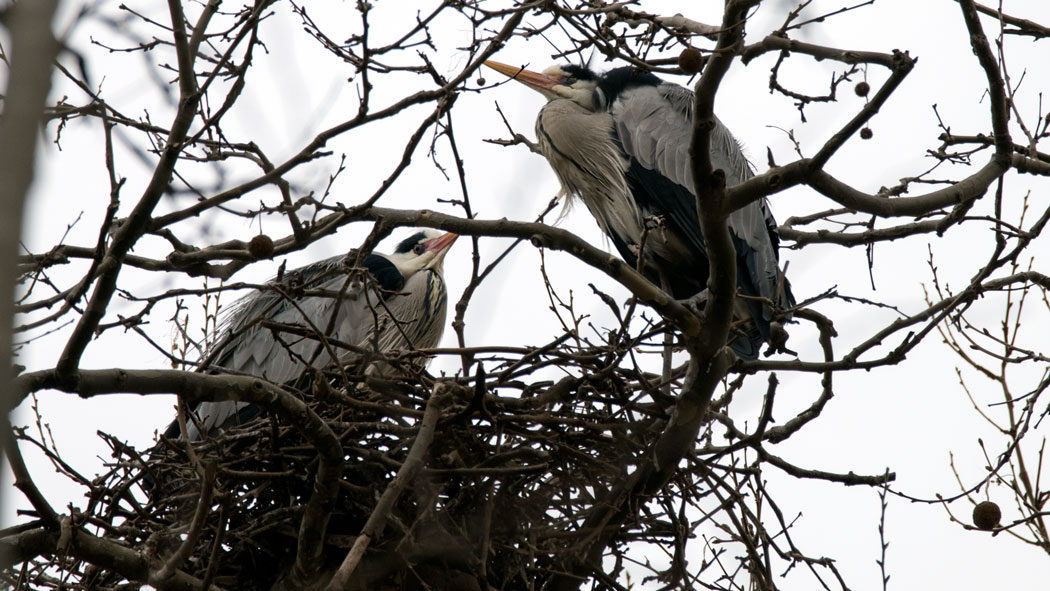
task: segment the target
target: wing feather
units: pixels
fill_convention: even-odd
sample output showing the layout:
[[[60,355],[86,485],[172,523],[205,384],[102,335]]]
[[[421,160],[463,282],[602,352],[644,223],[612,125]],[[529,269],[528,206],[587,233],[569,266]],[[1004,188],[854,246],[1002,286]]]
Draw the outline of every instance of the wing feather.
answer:
[[[366,347],[375,325],[376,314],[371,310],[375,304],[388,298],[396,300],[389,292],[401,289],[405,282],[394,265],[383,256],[373,254],[366,258],[364,265],[380,284],[369,289],[368,297],[362,297],[363,284],[356,281],[347,286],[347,276],[342,270],[344,256],[337,256],[288,272],[284,282],[319,294],[300,297],[293,302],[276,289],[263,289],[243,297],[232,305],[220,325],[226,337],[219,345],[222,349],[209,371],[256,376],[281,385],[297,380],[307,366],[324,367],[332,362],[332,356],[318,339],[262,326],[263,319],[309,331],[329,332],[337,340],[359,347]],[[259,409],[247,403],[235,401],[201,402],[195,409],[204,428],[209,431],[246,421],[260,413]],[[178,425],[172,422],[165,435],[178,436]],[[191,424],[188,429],[191,440],[200,438],[196,427]],[[335,350],[336,355],[342,357],[347,351]]]
[[[706,250],[700,233],[689,154],[692,124],[693,92],[679,85],[665,83],[628,88],[620,93],[610,107],[614,130],[624,152],[632,161],[628,174],[634,179],[632,189],[642,188],[658,209],[666,212],[700,253],[706,256]],[[737,279],[743,293],[774,299],[779,281],[776,226],[765,200],[761,199],[731,214],[728,222],[735,244],[741,269]],[[724,170],[728,185],[738,184],[754,175],[737,141],[718,118],[711,137],[711,159],[713,168]],[[770,319],[770,310],[756,310],[756,318]],[[781,304],[794,303],[785,288],[781,296]],[[662,182],[656,177],[664,177],[667,182]],[[759,326],[765,333],[769,327]]]

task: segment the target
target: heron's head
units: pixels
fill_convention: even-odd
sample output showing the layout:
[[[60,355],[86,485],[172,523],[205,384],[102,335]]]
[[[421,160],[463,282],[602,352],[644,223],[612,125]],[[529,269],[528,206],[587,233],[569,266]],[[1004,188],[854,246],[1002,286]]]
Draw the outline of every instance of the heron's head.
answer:
[[[441,274],[443,258],[459,235],[452,233],[445,233],[432,229],[421,229],[416,231],[399,243],[393,254],[388,256],[389,260],[394,264],[406,280],[420,270],[429,269]]]
[[[554,65],[539,73],[489,60],[485,62],[487,66],[541,93],[549,100],[566,99],[577,103],[587,109],[593,111],[599,107],[596,95],[598,76],[588,68],[575,65]]]

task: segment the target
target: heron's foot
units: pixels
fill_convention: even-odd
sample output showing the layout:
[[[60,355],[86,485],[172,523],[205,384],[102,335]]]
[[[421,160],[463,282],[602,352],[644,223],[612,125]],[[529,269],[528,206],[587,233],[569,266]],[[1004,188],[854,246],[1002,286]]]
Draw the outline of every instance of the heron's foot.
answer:
[[[703,317],[706,305],[710,298],[709,290],[705,288],[704,290],[685,300],[680,300],[680,303],[686,307],[691,311],[698,316]]]
[[[797,357],[797,353],[786,347],[786,343],[789,337],[789,334],[781,323],[773,320],[770,324],[770,332],[768,342],[767,340],[768,347],[764,353],[767,357],[775,353],[786,353]]]

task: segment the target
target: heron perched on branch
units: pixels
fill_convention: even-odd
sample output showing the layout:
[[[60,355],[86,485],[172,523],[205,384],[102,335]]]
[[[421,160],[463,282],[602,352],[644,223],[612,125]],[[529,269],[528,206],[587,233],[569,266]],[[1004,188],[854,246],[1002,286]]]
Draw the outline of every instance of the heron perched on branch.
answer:
[[[485,64],[543,94],[548,100],[536,119],[538,145],[556,173],[567,196],[580,198],[623,258],[629,265],[636,266],[641,252],[645,276],[680,300],[692,297],[706,290],[709,272],[707,252],[700,226],[689,154],[694,92],[632,67],[617,68],[601,74],[576,65],[554,66],[540,73],[488,60]],[[763,198],[729,214],[728,225],[736,251],[738,294],[735,314],[742,325],[728,345],[742,358],[755,359],[763,342],[768,342],[776,313],[795,304],[790,289],[779,268],[777,226]],[[729,187],[754,175],[734,136],[716,119],[711,135],[711,168],[723,170]]]
[[[206,367],[207,371],[257,376],[281,385],[297,380],[308,367],[323,368],[335,360],[342,361],[373,356],[380,358],[368,368],[383,367],[382,357],[395,351],[431,348],[438,344],[444,329],[448,298],[442,273],[442,260],[458,235],[423,228],[400,242],[392,255],[370,253],[362,263],[367,274],[348,272],[342,254],[285,273],[281,283],[274,282],[234,303],[225,318],[223,333]],[[240,401],[201,402],[194,408],[204,432],[211,432],[244,422],[260,414],[260,408]],[[187,435],[191,441],[201,438],[196,423],[187,422]],[[165,437],[179,437],[180,428],[177,420],[166,429]],[[294,294],[288,294],[289,286],[294,286]]]

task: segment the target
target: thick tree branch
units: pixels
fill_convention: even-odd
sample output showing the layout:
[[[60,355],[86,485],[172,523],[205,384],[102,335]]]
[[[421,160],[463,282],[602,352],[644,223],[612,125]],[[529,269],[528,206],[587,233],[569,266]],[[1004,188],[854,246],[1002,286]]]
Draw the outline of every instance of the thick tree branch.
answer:
[[[129,580],[153,585],[160,591],[201,591],[202,581],[181,571],[176,571],[167,579],[153,583],[149,581],[150,567],[149,560],[143,553],[123,546],[115,542],[92,535],[81,529],[75,529],[64,548],[58,532],[44,529],[34,529],[0,540],[0,547],[6,547],[0,567],[28,560],[32,556],[57,554],[63,551],[76,558],[120,574]],[[211,584],[207,591],[224,591],[219,587]]]
[[[563,251],[604,273],[621,284],[637,297],[676,325],[684,334],[695,335],[701,330],[701,324],[694,314],[619,258],[589,244],[567,230],[539,223],[515,222],[504,219],[496,220],[466,219],[426,210],[400,210],[373,206],[363,209],[351,209],[342,214],[333,215],[330,223],[337,224],[363,220],[380,221],[393,227],[416,226],[431,227],[463,235],[497,237],[513,237],[531,240],[535,246]]]
[[[9,467],[14,477],[14,485],[29,501],[38,514],[45,528],[51,531],[58,531],[60,524],[60,518],[36,485],[27,467],[20,451],[11,425],[6,416],[0,424],[2,445]]]
[[[36,169],[36,146],[44,107],[51,85],[52,64],[60,48],[51,32],[51,24],[57,5],[57,0],[42,0],[35,2],[18,2],[6,7],[4,24],[11,41],[7,85],[3,92],[3,114],[0,118],[0,209],[3,213],[0,217],[0,384],[7,384],[13,373],[11,325],[14,314],[14,298],[16,271],[15,258],[18,252],[24,206]]]
[[[577,590],[589,573],[601,570],[601,556],[625,520],[629,518],[673,476],[681,459],[693,447],[701,425],[707,420],[708,407],[712,396],[735,357],[725,346],[736,288],[735,250],[730,239],[727,223],[729,211],[723,203],[725,175],[712,171],[709,153],[710,134],[715,124],[713,109],[715,93],[743,37],[747,11],[756,4],[755,0],[729,1],[727,5],[716,49],[696,87],[690,153],[701,227],[707,249],[710,277],[708,283],[709,299],[705,307],[704,331],[699,334],[682,334],[690,356],[687,374],[667,425],[653,446],[633,472],[625,472],[619,482],[590,509],[581,532],[586,536],[578,554],[564,557],[558,570],[546,584],[553,591]]]
[[[416,476],[424,467],[425,457],[429,452],[439,418],[448,396],[439,383],[435,387],[427,403],[425,412],[419,424],[419,429],[406,458],[394,479],[390,481],[382,495],[376,503],[369,518],[335,574],[325,587],[326,591],[339,591],[348,587],[354,572],[372,540],[381,534],[390,515],[394,504],[411,484]]]

